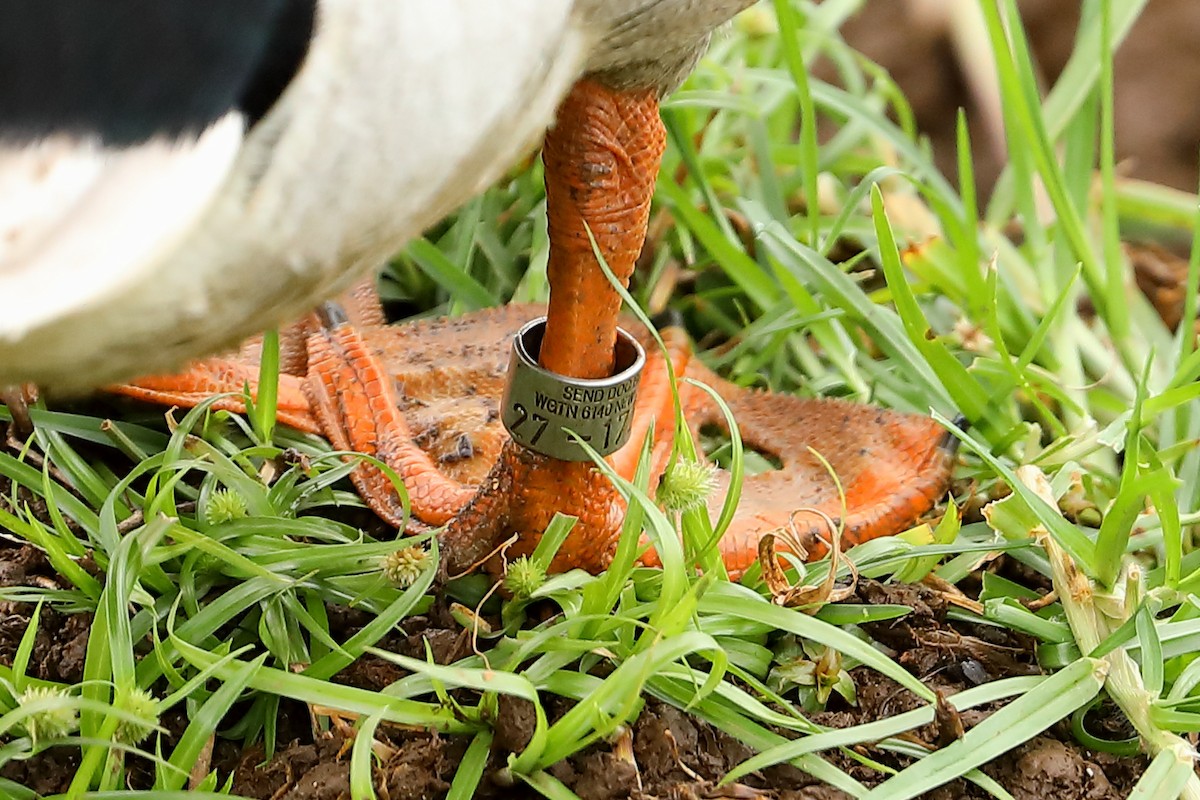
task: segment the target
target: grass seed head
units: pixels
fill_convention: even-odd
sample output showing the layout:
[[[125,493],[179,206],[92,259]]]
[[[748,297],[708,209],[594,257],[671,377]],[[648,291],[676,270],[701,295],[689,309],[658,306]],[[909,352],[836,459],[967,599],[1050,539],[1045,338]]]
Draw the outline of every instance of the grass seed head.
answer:
[[[516,597],[522,599],[528,598],[546,582],[546,572],[542,567],[527,557],[520,557],[515,559],[509,564],[504,577],[504,587]]]
[[[430,557],[428,551],[420,546],[414,545],[399,549],[383,557],[381,568],[386,578],[395,585],[401,588],[406,588],[414,584],[426,568]]]
[[[18,696],[17,700],[20,707],[44,701],[56,701],[52,707],[36,712],[23,721],[22,726],[26,734],[35,742],[64,737],[75,731],[78,726],[77,710],[70,702],[66,691],[53,687],[39,687],[35,686],[27,689]]]
[[[704,505],[716,486],[716,469],[714,465],[686,459],[679,459],[673,463],[664,474],[657,490],[656,497],[662,506],[669,511],[684,512]]]
[[[158,725],[158,700],[146,689],[136,689],[125,698],[124,710],[139,717],[138,721],[122,719],[118,726],[114,735],[114,739],[120,742],[131,745],[137,744],[147,737]]]
[[[221,488],[213,491],[209,497],[205,512],[205,518],[209,525],[217,525],[248,516],[248,510],[246,501],[239,493],[227,488]]]

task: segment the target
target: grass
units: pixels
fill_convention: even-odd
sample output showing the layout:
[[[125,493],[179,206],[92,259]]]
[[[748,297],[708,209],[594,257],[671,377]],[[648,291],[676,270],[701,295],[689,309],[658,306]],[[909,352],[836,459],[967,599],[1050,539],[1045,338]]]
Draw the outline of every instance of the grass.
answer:
[[[959,615],[1034,636],[1045,675],[995,680],[952,697],[955,709],[1004,705],[947,746],[929,753],[902,735],[935,719],[935,693],[868,640],[860,625],[906,613],[904,607],[831,605],[806,613],[773,605],[752,576],[739,585],[689,566],[712,534],[706,518],[664,512],[646,496],[647,475],[619,487],[631,502],[620,551],[605,575],[554,575],[505,603],[487,649],[446,667],[374,648],[400,622],[429,608],[434,561],[418,562],[405,587],[386,580],[379,565],[398,547],[319,511],[359,504],[344,482],[348,469],[321,441],[274,428],[269,397],[245,420],[197,408],[166,432],[147,416],[113,423],[41,408],[27,454],[0,453],[0,473],[13,487],[0,502],[0,528],[45,552],[62,579],[56,588],[8,587],[4,599],[93,615],[83,682],[59,686],[28,674],[41,612],[35,612],[10,666],[0,667],[0,764],[71,747],[81,755],[68,797],[228,797],[227,777],[210,770],[204,755],[214,736],[276,750],[278,709],[287,700],[358,715],[350,764],[352,797],[371,798],[372,734],[383,724],[423,727],[470,739],[448,796],[470,798],[484,771],[499,695],[525,698],[537,712],[532,741],[508,763],[510,775],[550,799],[575,796],[546,769],[561,759],[622,732],[650,696],[678,706],[734,736],[756,753],[724,780],[786,761],[854,797],[909,798],[961,776],[999,799],[1011,795],[979,767],[1064,720],[1094,749],[1144,753],[1151,761],[1132,796],[1200,798],[1194,751],[1183,735],[1200,728],[1200,558],[1192,545],[1200,510],[1200,356],[1194,342],[1200,247],[1193,247],[1184,320],[1174,335],[1133,287],[1120,231],[1150,226],[1197,230],[1195,196],[1118,179],[1113,164],[1111,52],[1146,2],[1086,2],[1075,53],[1056,85],[1042,97],[1012,0],[980,2],[998,79],[1011,161],[986,204],[973,184],[968,128],[960,117],[958,183],[938,173],[896,86],[840,39],[836,29],[854,4],[774,0],[746,13],[663,110],[671,142],[658,190],[650,269],[632,290],[638,304],[655,310],[682,271],[686,279],[672,301],[693,328],[733,342],[711,359],[738,382],[848,398],[970,421],[960,475],[973,496],[997,499],[980,518],[864,545],[848,553],[861,574],[883,580],[963,582],[1000,551],[1053,584],[1057,599],[1035,613],[1021,603],[1030,590],[985,572],[977,609]],[[539,165],[529,164],[398,256],[383,280],[386,299],[438,314],[545,296],[546,239]],[[926,703],[915,710],[844,729],[824,729],[770,678],[783,632],[811,654],[827,652],[890,677]],[[408,671],[382,693],[354,689],[330,679],[368,652]],[[1137,730],[1134,743],[1097,740],[1078,720],[1106,695]],[[372,621],[341,642],[331,634],[331,607],[366,610]],[[819,754],[836,749],[886,778],[872,788]],[[657,543],[663,570],[635,567],[636,535],[643,530]],[[449,589],[468,609],[483,601],[485,581],[465,578]],[[914,758],[895,771],[860,754],[859,744]],[[126,791],[132,753],[139,757],[152,791]],[[820,56],[838,68],[838,85],[815,79],[807,68]],[[560,612],[541,623],[525,618],[531,600],[550,601]],[[0,778],[0,794],[22,800],[36,794]],[[818,584],[829,567],[816,563],[801,578]],[[550,697],[573,705],[551,722]],[[1078,300],[1089,296],[1096,318],[1081,317]],[[164,719],[184,720],[167,737]],[[551,543],[533,558],[549,563]]]

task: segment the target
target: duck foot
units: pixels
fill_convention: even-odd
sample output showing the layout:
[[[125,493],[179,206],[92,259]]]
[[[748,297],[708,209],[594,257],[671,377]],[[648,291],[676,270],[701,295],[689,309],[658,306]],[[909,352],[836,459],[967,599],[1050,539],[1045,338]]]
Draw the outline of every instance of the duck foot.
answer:
[[[357,327],[352,317],[327,311],[304,326],[307,376],[287,383],[288,409],[309,429],[321,430],[337,448],[370,454],[388,469],[363,461],[351,477],[366,503],[391,523],[403,528],[410,520],[388,472],[404,481],[416,521],[440,527],[444,572],[454,574],[477,567],[515,536],[504,557],[529,554],[557,512],[578,520],[550,566],[552,571],[580,568],[597,573],[611,562],[626,511],[624,498],[591,461],[566,461],[532,451],[502,433],[498,401],[512,336],[536,311],[503,309],[462,318],[386,328]],[[654,441],[649,468],[652,494],[671,457],[676,420],[671,375],[695,379],[714,387],[733,413],[746,444],[774,459],[780,468],[744,480],[737,516],[718,545],[730,575],[737,577],[754,562],[762,533],[791,525],[808,557],[819,557],[834,525],[841,525],[846,546],[902,530],[928,511],[947,490],[954,452],[933,420],[835,400],[809,400],[743,389],[723,381],[696,361],[681,330],[664,330],[665,353],[635,321],[625,325],[640,340],[647,359],[637,397],[629,442],[606,459],[615,474],[632,479],[647,435]],[[645,235],[651,197],[665,138],[653,92],[620,92],[586,79],[565,99],[544,151],[551,248],[548,269],[551,297],[538,363],[545,371],[574,380],[604,379],[613,373],[621,298],[598,263],[597,250],[618,282],[627,285]],[[694,438],[708,425],[724,426],[725,416],[708,393],[682,381],[677,386],[681,410]],[[716,521],[730,485],[729,473],[718,471],[708,513]],[[648,549],[642,563],[657,564],[657,555]]]

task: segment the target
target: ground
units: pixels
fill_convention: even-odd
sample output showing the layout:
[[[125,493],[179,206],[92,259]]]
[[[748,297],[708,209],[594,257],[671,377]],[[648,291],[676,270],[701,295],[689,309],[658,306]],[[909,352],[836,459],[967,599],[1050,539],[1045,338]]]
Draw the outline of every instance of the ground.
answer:
[[[552,773],[584,800],[776,797],[780,800],[842,800],[847,795],[821,785],[795,767],[776,767],[725,788],[716,786],[721,776],[753,753],[737,740],[671,706],[651,699],[632,731],[632,761],[619,758],[611,745],[595,746],[553,768]],[[933,688],[948,696],[983,681],[1038,673],[1031,639],[997,628],[948,622],[946,604],[937,593],[920,585],[886,585],[866,580],[848,602],[897,603],[913,607],[913,612],[900,620],[868,626],[872,636],[896,652],[896,658]],[[256,800],[342,800],[349,797],[347,743],[338,732],[314,735],[308,708],[296,702],[282,707],[278,752],[265,761],[261,746],[242,753],[225,743],[216,744],[212,765],[234,774],[233,792]],[[1064,726],[1058,726],[984,768],[1019,800],[1119,800],[1125,797],[1145,767],[1142,757],[1122,758],[1083,749]],[[390,748],[374,774],[381,796],[397,800],[443,797],[467,747],[467,739],[383,727],[377,737]],[[33,677],[69,683],[81,681],[90,617],[44,610],[31,664]],[[844,727],[909,711],[919,703],[906,689],[866,668],[854,669],[858,707],[834,703],[811,718],[821,725]],[[414,657],[423,657],[426,641],[440,663],[450,663],[469,652],[469,641],[441,603],[427,614],[409,619],[379,646]],[[489,770],[477,797],[538,798],[534,790],[498,781],[508,753],[523,748],[533,727],[528,703],[512,699],[501,704]],[[8,763],[0,774],[44,794],[66,791],[79,761],[66,750],[56,749],[29,761]],[[41,585],[57,579],[41,552],[27,546],[0,549],[0,586]],[[369,689],[381,690],[407,673],[390,663],[368,655],[340,674],[337,681]],[[33,610],[29,604],[6,602],[0,606],[0,662],[10,663]],[[330,606],[332,635],[343,641],[367,621],[365,614]],[[927,800],[956,800],[991,796],[968,783],[956,781],[926,795]],[[858,766],[843,752],[832,756],[854,776],[870,785],[874,771]],[[899,768],[910,762],[902,757],[872,748],[859,754]],[[916,742],[931,748],[943,733],[934,724],[916,732]],[[961,723],[969,729],[989,712],[983,708],[962,714]],[[1089,719],[1089,728],[1120,724],[1119,717]],[[163,720],[168,729],[182,730],[182,719]],[[550,710],[564,713],[565,702]]]

